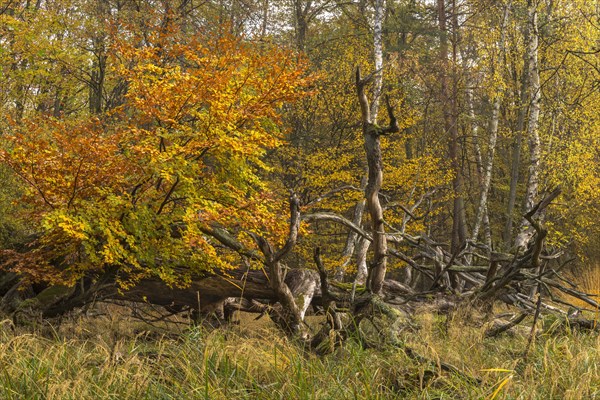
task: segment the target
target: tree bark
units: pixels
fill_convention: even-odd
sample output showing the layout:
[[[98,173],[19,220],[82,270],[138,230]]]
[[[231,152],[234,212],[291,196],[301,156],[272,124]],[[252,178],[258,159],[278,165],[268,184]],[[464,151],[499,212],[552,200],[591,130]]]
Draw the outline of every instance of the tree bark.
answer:
[[[454,196],[453,207],[453,218],[451,248],[454,253],[466,242],[467,237],[466,220],[463,193],[464,184],[459,161],[459,155],[458,106],[457,78],[456,73],[457,22],[456,10],[454,6],[452,10],[454,15],[452,19],[453,31],[453,62],[450,67],[448,60],[448,34],[445,0],[437,0],[440,37],[440,50],[441,72],[440,76],[441,96],[444,118],[444,131],[450,135],[448,143],[448,154],[454,175],[452,184]],[[451,70],[452,88],[448,89],[447,71]]]
[[[383,23],[385,12],[385,0],[375,0],[375,6],[373,22],[373,49],[374,63],[373,96],[368,113],[370,121],[375,125],[377,122],[378,112],[383,83]],[[366,253],[369,247],[369,243],[361,240],[357,252],[357,274],[355,280],[358,283],[364,283],[366,264]],[[345,268],[349,263],[352,255],[356,248],[357,240],[357,236],[355,232],[350,232],[342,256],[344,260],[342,268]],[[357,225],[360,225],[366,202],[365,198],[355,205],[353,222]],[[369,171],[360,184],[363,191],[367,185]]]
[[[370,110],[371,120],[376,125],[379,108],[379,101],[382,93],[383,73],[383,24],[385,9],[384,0],[375,0],[375,5],[373,25],[374,39],[374,62],[375,72],[373,86],[373,97]]]
[[[380,137],[372,125],[365,125],[363,129],[364,145],[369,167],[368,183],[365,189],[365,196],[370,215],[373,235],[373,252],[374,254],[369,276],[368,283],[370,290],[377,295],[381,290],[381,285],[385,276],[387,267],[387,240],[386,240],[383,214],[383,210],[379,200],[379,191],[381,187],[383,178],[381,147],[380,146]]]
[[[490,123],[490,132],[487,159],[484,167],[481,193],[475,221],[475,225],[471,237],[472,241],[477,241],[481,225],[485,222],[488,206],[488,196],[490,188],[498,130],[501,98],[501,93],[496,93],[494,98]],[[508,18],[508,13],[510,2],[504,8],[501,26],[501,36],[499,44],[499,53],[498,60],[493,67],[492,74],[496,73],[496,68],[501,65],[505,54],[505,43],[506,29]],[[486,243],[491,251],[491,243],[487,243],[490,238],[486,238]]]
[[[290,198],[290,213],[289,234],[286,242],[282,248],[276,252],[271,246],[263,237],[255,234],[253,236],[265,258],[264,263],[269,272],[270,285],[275,296],[283,308],[282,313],[279,319],[274,321],[284,330],[294,335],[303,335],[304,331],[302,322],[306,309],[310,303],[316,287],[313,287],[309,299],[305,299],[299,304],[292,291],[285,281],[286,271],[281,261],[291,250],[295,245],[297,240],[300,223],[300,217],[299,200],[294,194]]]
[[[361,285],[365,284],[368,274],[367,257],[367,253],[370,246],[370,242],[364,238],[359,238],[358,243],[356,254],[356,259],[357,273],[355,279],[355,284],[359,284]]]
[[[509,196],[507,206],[507,218],[503,236],[504,243],[512,243],[513,232],[514,212],[517,196],[517,188],[519,180],[519,172],[521,160],[521,153],[522,141],[525,128],[525,122],[527,115],[529,94],[528,92],[529,78],[528,68],[524,67],[528,65],[528,55],[526,51],[523,55],[524,68],[520,80],[520,87],[517,101],[519,106],[515,130],[515,137],[512,148],[512,155]],[[528,24],[525,29],[524,36],[525,43],[529,43],[530,39],[530,30]]]
[[[367,286],[372,293],[377,294],[381,292],[387,268],[387,243],[384,224],[383,211],[379,198],[379,193],[383,179],[383,165],[380,142],[380,136],[384,134],[398,132],[399,127],[388,100],[387,106],[390,123],[388,128],[380,128],[371,119],[371,112],[365,89],[366,84],[371,80],[372,75],[363,80],[361,76],[360,68],[356,70],[356,79],[357,93],[361,109],[363,136],[368,168],[368,177],[365,192],[366,203],[371,218],[372,230],[373,260],[370,266],[367,281]]]
[[[351,261],[357,245],[358,237],[357,233],[353,231],[350,231],[347,237],[345,246],[342,253],[342,265],[337,270],[335,276],[336,280],[342,281],[347,268]],[[356,226],[361,226],[363,216],[366,203],[364,198],[357,202],[354,208],[353,217],[352,221]],[[367,179],[366,175],[361,182],[361,190],[365,190]],[[357,252],[357,259],[359,255]]]
[[[311,8],[312,0],[308,0],[304,3],[300,0],[294,0],[294,14],[295,18],[296,40],[296,46],[299,51],[305,51],[306,38],[308,30],[308,14]]]
[[[536,1],[528,0],[528,16],[529,42],[527,47],[528,67],[529,89],[531,94],[531,98],[527,131],[529,146],[529,158],[528,177],[524,205],[524,209],[527,213],[532,209],[538,195],[540,155],[541,151],[540,146],[540,139],[538,129],[539,118],[541,106],[541,93],[538,60],[538,49],[539,35],[538,31]],[[516,248],[524,248],[534,232],[533,227],[525,218],[521,224],[519,233],[515,241]]]

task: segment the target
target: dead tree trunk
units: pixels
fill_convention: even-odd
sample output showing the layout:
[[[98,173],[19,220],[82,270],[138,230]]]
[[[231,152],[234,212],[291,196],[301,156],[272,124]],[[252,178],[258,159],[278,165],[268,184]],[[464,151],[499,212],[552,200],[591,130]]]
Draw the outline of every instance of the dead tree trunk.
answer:
[[[383,24],[385,13],[385,5],[384,0],[376,0],[374,5],[373,26],[373,59],[375,69],[373,83],[373,96],[369,110],[369,118],[373,125],[377,123],[380,99],[382,93],[383,81]],[[365,265],[366,254],[370,243],[363,240],[357,243],[357,234],[350,231],[342,257],[345,260],[342,266],[343,270],[349,263],[353,253],[356,249],[357,259],[357,274],[355,279],[355,283],[362,284],[367,275]],[[353,222],[359,226],[361,223],[362,217],[366,203],[365,199],[363,199],[355,205]],[[361,189],[364,190],[367,183],[368,175],[361,182]],[[342,273],[338,273],[338,277],[341,277]]]
[[[365,89],[366,84],[373,78],[372,74],[362,80],[360,68],[356,69],[356,81],[357,93],[361,109],[363,137],[368,167],[368,178],[365,190],[365,198],[371,219],[373,244],[373,260],[370,266],[367,282],[367,286],[372,293],[380,294],[387,269],[387,243],[384,224],[383,211],[379,198],[379,193],[383,178],[383,165],[380,142],[381,135],[398,132],[399,127],[388,99],[387,106],[390,123],[388,127],[382,128],[376,125],[371,119],[371,111]]]
[[[297,240],[300,223],[300,217],[299,200],[294,194],[290,198],[290,214],[289,235],[285,244],[281,249],[275,251],[269,243],[261,236],[254,234],[253,236],[265,258],[264,263],[269,272],[270,284],[274,294],[283,308],[273,320],[284,330],[294,335],[305,336],[303,325],[304,314],[310,303],[316,289],[317,281],[312,280],[312,287],[307,288],[300,297],[294,298],[292,291],[285,281],[286,272],[285,267],[281,261],[291,250],[295,245]]]

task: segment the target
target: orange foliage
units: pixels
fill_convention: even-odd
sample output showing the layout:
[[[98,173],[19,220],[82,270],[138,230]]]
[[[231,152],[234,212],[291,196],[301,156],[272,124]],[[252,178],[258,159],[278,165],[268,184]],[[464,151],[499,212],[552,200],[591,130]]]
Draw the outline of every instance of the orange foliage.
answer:
[[[99,117],[59,118],[36,116],[11,126],[7,149],[2,151],[1,158],[27,185],[22,199],[30,205],[30,218],[44,228],[42,232],[26,252],[5,252],[9,257],[8,266],[35,279],[72,284],[87,271],[115,270],[124,288],[142,277],[158,276],[170,284],[183,285],[196,273],[216,268],[228,269],[232,260],[200,230],[204,224],[218,224],[234,231],[253,230],[267,236],[280,237],[286,230],[285,218],[279,217],[279,204],[261,179],[261,173],[269,169],[263,160],[266,150],[279,146],[283,131],[279,115],[280,106],[304,96],[311,79],[306,77],[304,64],[294,53],[269,45],[248,43],[224,34],[200,34],[187,39],[175,27],[154,30],[144,47],[134,35],[130,41],[117,41],[115,59],[122,60],[115,70],[129,83],[125,103],[115,110]]]

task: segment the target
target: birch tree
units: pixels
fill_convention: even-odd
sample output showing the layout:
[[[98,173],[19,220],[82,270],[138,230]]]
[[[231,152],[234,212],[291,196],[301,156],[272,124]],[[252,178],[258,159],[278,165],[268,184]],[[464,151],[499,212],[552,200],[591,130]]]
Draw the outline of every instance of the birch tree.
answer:
[[[534,205],[538,195],[539,177],[541,146],[538,128],[541,105],[541,92],[538,59],[539,34],[538,29],[538,22],[537,1],[532,0],[528,0],[528,21],[529,41],[527,47],[529,90],[531,97],[527,130],[529,149],[529,158],[528,177],[524,202],[524,210],[529,211]],[[524,219],[521,224],[519,233],[515,241],[516,248],[524,248],[530,238],[533,234],[533,227]]]
[[[494,96],[491,119],[489,126],[489,141],[487,159],[483,169],[483,176],[481,192],[471,239],[475,242],[478,237],[480,228],[487,216],[488,196],[490,189],[498,132],[502,94],[501,92],[497,91]],[[500,42],[498,44],[498,57],[495,63],[492,64],[492,76],[496,73],[505,56],[505,50],[506,30],[511,2],[504,6],[502,19],[500,28],[501,32]],[[486,244],[491,247],[491,238],[488,232],[486,239]]]

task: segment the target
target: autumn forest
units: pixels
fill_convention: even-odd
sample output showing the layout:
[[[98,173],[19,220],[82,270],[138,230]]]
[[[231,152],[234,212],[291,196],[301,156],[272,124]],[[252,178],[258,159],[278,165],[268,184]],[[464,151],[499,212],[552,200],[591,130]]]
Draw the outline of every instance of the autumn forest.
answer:
[[[600,283],[600,2],[577,0],[175,0],[1,0],[0,13],[0,311],[13,330],[61,322],[106,306],[152,309],[154,321],[174,320],[209,331],[226,329],[241,314],[272,320],[275,337],[316,357],[328,357],[358,343],[360,348],[401,349],[414,365],[428,365],[431,355],[402,337],[415,326],[414,318],[423,310],[448,324],[476,320],[482,339],[497,340],[524,329],[518,344],[523,361],[537,354],[539,337],[551,319],[553,326],[596,334]],[[442,380],[444,374],[468,383],[482,375],[437,359],[440,371],[431,382]],[[473,392],[458,391],[454,398],[497,398],[508,379]],[[378,391],[359,398],[397,398]],[[591,385],[583,393],[600,395],[600,387]],[[421,376],[417,397],[427,392]],[[203,398],[222,398],[208,390]],[[347,398],[327,392],[322,398]],[[251,398],[272,398],[266,396],[244,392]],[[391,390],[388,380],[379,390]]]

